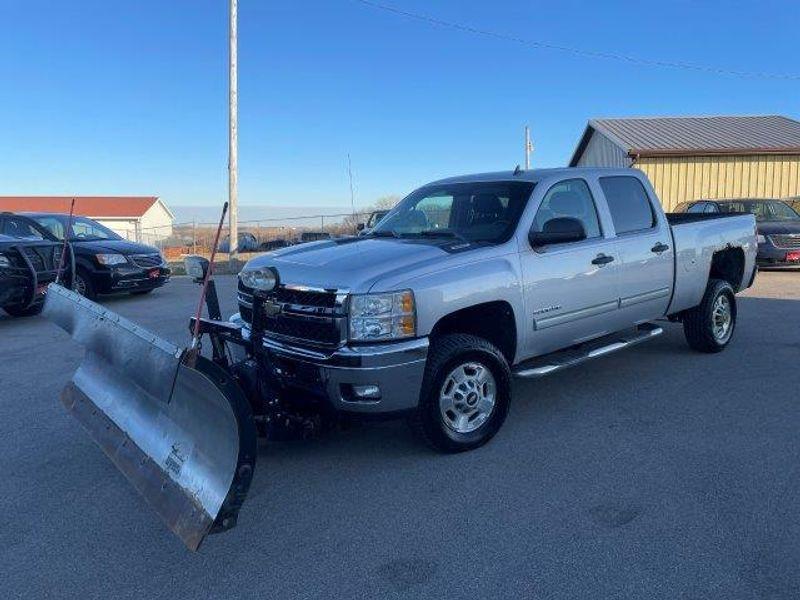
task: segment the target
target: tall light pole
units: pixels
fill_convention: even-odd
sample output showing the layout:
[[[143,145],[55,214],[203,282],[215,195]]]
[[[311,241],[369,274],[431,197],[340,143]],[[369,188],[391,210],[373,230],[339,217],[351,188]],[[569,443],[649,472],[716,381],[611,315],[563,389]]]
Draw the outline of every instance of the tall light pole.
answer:
[[[230,0],[229,47],[229,158],[228,162],[229,180],[228,190],[230,234],[229,239],[229,259],[234,262],[238,257],[238,117],[238,92],[237,69],[237,22],[238,0]]]

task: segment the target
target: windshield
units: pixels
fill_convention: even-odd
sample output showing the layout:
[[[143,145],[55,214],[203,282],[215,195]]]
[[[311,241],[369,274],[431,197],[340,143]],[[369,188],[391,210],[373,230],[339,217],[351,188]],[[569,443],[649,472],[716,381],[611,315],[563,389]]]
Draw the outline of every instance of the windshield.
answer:
[[[533,182],[482,182],[445,184],[428,186],[411,193],[394,208],[376,226],[371,235],[378,237],[384,236],[403,237],[450,237],[472,242],[502,243],[510,238],[534,187]]]
[[[91,219],[84,217],[73,217],[71,231],[69,240],[72,241],[122,240],[120,236],[110,229]],[[64,230],[69,220],[68,216],[56,215],[48,215],[46,216],[33,216],[32,218],[48,230],[59,239],[63,239],[64,235]]]
[[[787,204],[781,201],[771,201],[743,200],[745,201],[727,202],[719,204],[721,212],[747,212],[755,215],[757,221],[777,221],[800,220],[800,215]]]

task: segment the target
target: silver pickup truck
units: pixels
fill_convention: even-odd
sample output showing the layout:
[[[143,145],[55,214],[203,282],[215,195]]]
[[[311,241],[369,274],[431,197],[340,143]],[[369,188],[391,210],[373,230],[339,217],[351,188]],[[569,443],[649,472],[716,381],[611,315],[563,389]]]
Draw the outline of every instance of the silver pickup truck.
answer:
[[[736,321],[735,293],[751,285],[755,272],[755,221],[750,215],[665,215],[646,177],[636,170],[558,169],[479,174],[436,181],[409,194],[366,238],[338,240],[283,250],[251,260],[241,273],[238,296],[240,313],[232,318],[249,338],[254,295],[264,294],[261,347],[268,352],[282,388],[317,392],[337,410],[367,413],[410,413],[414,428],[435,448],[446,451],[469,450],[491,439],[505,419],[511,395],[510,377],[538,377],[646,340],[663,332],[656,320],[682,321],[690,347],[703,352],[719,352],[731,341]]]
[[[755,217],[744,214],[665,214],[645,175],[636,170],[578,168],[489,173],[444,179],[419,188],[399,203],[367,236],[316,242],[278,250],[249,261],[238,277],[238,312],[228,322],[221,320],[214,296],[209,296],[209,319],[200,320],[199,332],[211,339],[211,359],[181,350],[65,290],[49,292],[46,313],[87,346],[87,359],[63,395],[67,405],[191,549],[209,533],[233,526],[255,463],[255,431],[271,436],[289,430],[312,431],[322,414],[405,415],[419,436],[439,451],[456,452],[476,448],[495,436],[508,414],[513,377],[538,378],[653,338],[670,322],[681,322],[689,345],[699,352],[720,352],[730,343],[736,326],[736,293],[752,285],[756,272]],[[198,258],[188,267],[200,280],[207,266]],[[120,439],[133,441],[138,452],[119,454]]]

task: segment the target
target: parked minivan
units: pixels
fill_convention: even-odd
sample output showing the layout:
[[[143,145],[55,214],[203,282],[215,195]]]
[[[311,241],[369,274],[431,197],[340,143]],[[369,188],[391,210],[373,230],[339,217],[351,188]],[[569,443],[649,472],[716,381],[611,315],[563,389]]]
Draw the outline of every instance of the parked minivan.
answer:
[[[75,291],[90,299],[96,299],[98,295],[116,293],[147,294],[162,286],[169,280],[171,272],[158,249],[154,247],[126,240],[110,229],[88,217],[74,216],[68,238],[75,255],[76,270],[74,284]],[[57,238],[63,241],[70,215],[56,213],[22,213],[48,230]]]

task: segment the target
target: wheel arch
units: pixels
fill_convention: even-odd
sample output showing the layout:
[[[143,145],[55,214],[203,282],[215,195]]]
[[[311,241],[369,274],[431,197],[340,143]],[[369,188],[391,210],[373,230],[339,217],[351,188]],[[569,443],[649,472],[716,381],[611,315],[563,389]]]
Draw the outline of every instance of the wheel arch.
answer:
[[[716,251],[712,256],[709,274],[709,280],[714,279],[718,279],[728,282],[733,288],[737,292],[743,288],[744,284],[745,255],[743,249],[739,247],[730,247],[725,249]]]
[[[490,342],[500,350],[508,363],[513,364],[517,351],[518,339],[517,324],[513,308],[509,302],[504,300],[497,300],[477,304],[451,312],[439,318],[433,327],[430,334],[433,338],[456,333],[474,335]]]

